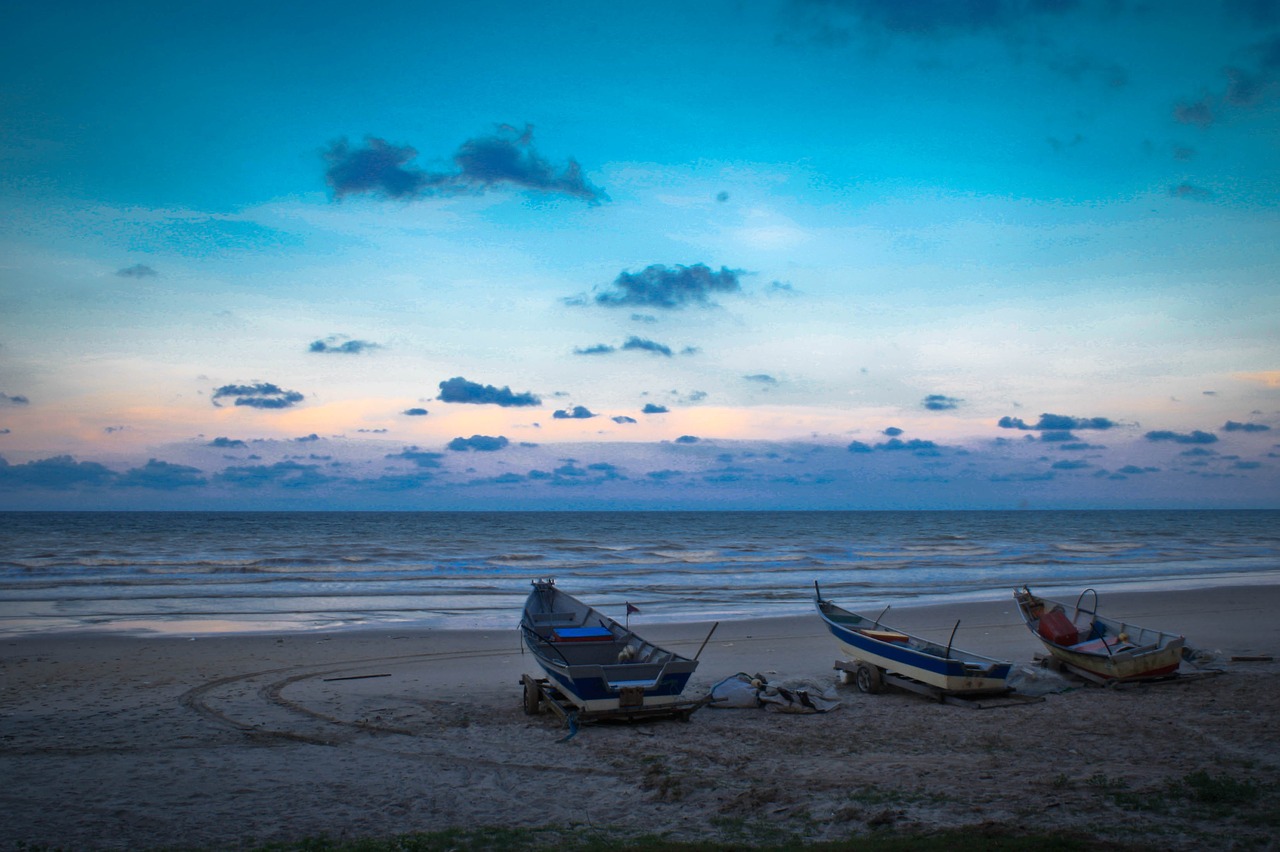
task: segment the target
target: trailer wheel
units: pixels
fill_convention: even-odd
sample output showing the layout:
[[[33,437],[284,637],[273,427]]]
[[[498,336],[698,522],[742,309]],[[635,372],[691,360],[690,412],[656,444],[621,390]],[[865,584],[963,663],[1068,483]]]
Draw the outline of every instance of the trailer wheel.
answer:
[[[535,715],[539,713],[541,708],[541,691],[538,685],[531,679],[525,678],[524,682],[523,703],[524,712],[528,715]]]
[[[884,688],[881,672],[877,667],[866,664],[860,664],[857,669],[855,677],[856,686],[862,692],[870,694],[880,694]]]

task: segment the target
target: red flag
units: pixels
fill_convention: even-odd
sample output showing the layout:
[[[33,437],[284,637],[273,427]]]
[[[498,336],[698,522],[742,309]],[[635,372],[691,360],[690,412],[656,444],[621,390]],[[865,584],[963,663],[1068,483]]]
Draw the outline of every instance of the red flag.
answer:
[[[626,604],[626,614],[629,615],[634,613],[638,614],[640,611],[638,608],[628,602]]]

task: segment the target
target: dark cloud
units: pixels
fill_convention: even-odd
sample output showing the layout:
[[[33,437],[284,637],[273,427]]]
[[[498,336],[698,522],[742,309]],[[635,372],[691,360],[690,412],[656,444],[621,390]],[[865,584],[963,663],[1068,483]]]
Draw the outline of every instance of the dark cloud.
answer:
[[[66,490],[79,486],[98,486],[111,484],[119,475],[97,462],[77,462],[68,454],[16,465],[0,464],[0,486],[28,486],[62,490]]]
[[[185,487],[205,486],[207,481],[198,468],[150,459],[143,467],[130,469],[118,479],[116,484],[121,487],[137,487],[158,490],[174,490]]]
[[[22,406],[30,404],[29,398],[24,395],[9,395],[4,393],[0,393],[0,405],[9,405]]]
[[[1253,423],[1244,423],[1233,421],[1227,421],[1224,425],[1223,430],[1229,432],[1234,432],[1238,431],[1247,432],[1261,432],[1270,431],[1271,427],[1269,425]]]
[[[1169,194],[1176,198],[1197,201],[1206,201],[1214,198],[1214,193],[1208,189],[1184,182],[1169,188]]]
[[[1202,127],[1210,126],[1214,120],[1213,110],[1210,101],[1206,98],[1193,102],[1181,102],[1175,105],[1173,112],[1174,120],[1179,123]]]
[[[647,403],[642,410],[642,414],[661,414],[668,413],[669,409],[664,406],[651,403]]]
[[[243,466],[230,466],[214,477],[217,482],[237,487],[250,488],[259,488],[267,486],[275,486],[292,489],[305,489],[331,483],[335,478],[322,473],[318,465],[307,465],[292,461],[284,461],[269,465]]]
[[[1251,46],[1247,52],[1247,67],[1232,65],[1223,68],[1224,82],[1219,93],[1203,96],[1195,100],[1185,100],[1176,104],[1172,115],[1176,122],[1203,128],[1210,127],[1217,121],[1219,114],[1264,107],[1275,101],[1280,88],[1280,35],[1272,35]]]
[[[1156,442],[1169,441],[1180,444],[1210,444],[1218,441],[1218,437],[1214,434],[1194,429],[1191,433],[1178,433],[1171,431],[1151,431],[1146,433],[1144,437],[1150,441]]]
[[[281,409],[293,406],[305,399],[302,393],[283,389],[274,384],[261,382],[250,385],[226,385],[215,389],[211,399],[214,406],[221,407],[218,400],[226,398],[234,398],[234,405],[263,409]]]
[[[206,446],[225,449],[234,449],[247,448],[247,443],[239,439],[232,439],[220,436],[209,442]]]
[[[1105,430],[1113,428],[1117,425],[1114,421],[1104,417],[1080,418],[1043,412],[1037,424],[1029,425],[1020,418],[1005,416],[998,421],[997,426],[1001,428],[1024,430],[1041,430],[1062,431],[1091,429],[1096,430]]]
[[[532,126],[526,126],[522,132],[504,124],[494,135],[466,140],[453,155],[454,171],[434,173],[412,166],[418,152],[410,146],[395,146],[382,139],[366,136],[364,148],[354,148],[344,139],[333,142],[322,155],[327,163],[326,180],[337,199],[353,194],[370,194],[387,198],[410,200],[436,195],[479,194],[496,187],[505,186],[579,198],[593,205],[609,200],[607,194],[586,180],[578,163],[571,159],[560,173],[532,147]]]
[[[598,416],[583,406],[576,406],[570,410],[558,410],[553,413],[553,419],[589,419]]]
[[[938,446],[935,442],[917,439],[904,441],[896,437],[891,437],[888,441],[877,444],[873,446],[861,441],[853,441],[845,448],[848,452],[856,454],[865,454],[879,451],[898,452],[905,451],[920,456],[935,456],[940,454]],[[889,430],[885,430],[887,435]]]
[[[334,335],[327,338],[313,341],[309,346],[308,351],[314,353],[356,354],[381,348],[379,344],[367,341],[354,339],[348,339],[343,336]]]
[[[440,393],[437,398],[441,401],[451,403],[490,404],[507,407],[541,406],[541,399],[532,393],[527,392],[519,394],[513,393],[507,385],[500,389],[490,385],[483,385],[469,381],[461,377],[455,377],[439,383]]]
[[[1061,15],[1078,8],[1079,0],[1031,0],[1025,3],[1013,3],[1002,0],[840,0],[836,2],[812,0],[792,3],[798,25],[809,30],[816,41],[828,45],[845,45],[857,34],[869,36],[879,32],[916,39],[939,39],[985,32],[1008,33],[1013,37],[1019,24],[1027,17]]]
[[[638,273],[621,272],[612,284],[613,291],[599,293],[595,298],[597,304],[610,307],[625,306],[643,306],[667,309],[677,309],[691,304],[707,306],[714,304],[709,297],[714,293],[735,293],[741,290],[739,281],[740,271],[723,267],[717,272],[702,264],[669,267],[655,263]]]
[[[307,435],[290,439],[293,442],[309,443],[321,440],[316,433],[311,433]]]
[[[584,348],[576,348],[573,354],[584,355],[595,355],[610,354],[616,352],[616,347],[602,343]]]
[[[777,379],[767,374],[754,374],[744,376],[743,380],[768,386],[774,386],[778,384]]]
[[[675,439],[675,443],[684,444],[691,444],[698,443],[702,440],[698,437],[690,435],[684,435]]]
[[[922,406],[928,410],[937,411],[951,410],[956,408],[961,404],[962,400],[945,396],[941,394],[932,394],[925,397],[922,401]]]
[[[1092,467],[1088,462],[1077,460],[1060,460],[1052,464],[1051,468],[1055,470],[1078,470]]]
[[[628,351],[644,351],[669,357],[672,357],[672,350],[668,346],[646,339],[635,336],[630,336],[621,348]]]
[[[423,451],[415,446],[411,446],[399,453],[386,455],[386,459],[401,459],[409,461],[419,468],[437,468],[441,466],[439,460],[443,458],[443,454],[435,452]]]
[[[904,434],[904,430],[897,427],[887,427],[882,432],[885,436],[892,437],[896,437]]]
[[[509,446],[509,440],[503,436],[493,436],[473,435],[469,438],[458,437],[449,442],[447,449],[454,451],[465,451],[492,452],[501,450]]]
[[[429,412],[424,408],[417,407],[408,409],[402,412],[403,415],[416,417],[419,416],[427,416]]]
[[[634,424],[638,422],[637,420],[631,417],[623,415],[612,417],[613,422],[620,424]]]
[[[158,275],[157,271],[149,266],[140,263],[132,266],[120,269],[115,273],[117,276],[131,278],[141,278],[154,277]]]

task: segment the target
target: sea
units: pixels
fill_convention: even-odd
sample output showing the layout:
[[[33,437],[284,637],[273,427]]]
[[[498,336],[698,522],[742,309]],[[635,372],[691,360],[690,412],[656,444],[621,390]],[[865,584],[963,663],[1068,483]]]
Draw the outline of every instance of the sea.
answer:
[[[363,627],[514,628],[533,579],[551,577],[561,589],[616,617],[666,622],[737,619],[811,612],[815,587],[846,608],[877,611],[883,606],[1002,599],[1026,584],[1037,591],[1073,594],[1086,589],[1163,589],[1280,582],[1280,512],[1274,511],[1020,511],[750,512],[0,512],[0,634],[94,630],[172,633],[303,631]]]

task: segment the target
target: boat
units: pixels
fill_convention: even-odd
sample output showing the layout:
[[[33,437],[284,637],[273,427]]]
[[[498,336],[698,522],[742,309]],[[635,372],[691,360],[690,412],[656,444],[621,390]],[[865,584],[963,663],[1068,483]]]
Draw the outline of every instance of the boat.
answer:
[[[1178,672],[1186,641],[1183,636],[1147,628],[1098,615],[1098,598],[1095,589],[1084,589],[1073,607],[1038,596],[1025,587],[1014,592],[1015,600],[1028,629],[1039,639],[1051,656],[1071,671],[1095,682],[1106,683],[1167,677]],[[1085,597],[1092,594],[1092,609],[1086,608]]]
[[[888,608],[875,620],[844,609],[823,597],[815,582],[815,602],[819,614],[844,653],[852,659],[853,665],[838,663],[836,667],[852,674],[855,685],[864,692],[880,692],[886,682],[909,688],[921,684],[929,694],[959,696],[1008,692],[1012,663],[955,648],[950,641],[946,646],[883,625],[880,620]],[[950,638],[954,641],[954,627]]]
[[[552,699],[566,698],[575,713],[599,716],[637,716],[687,712],[697,703],[682,700],[682,692],[698,664],[696,657],[688,658],[648,642],[628,628],[557,588],[553,579],[537,579],[526,601],[520,625],[524,643],[546,674],[552,689],[541,693]],[[540,698],[538,684],[525,676],[525,711],[536,713]]]

